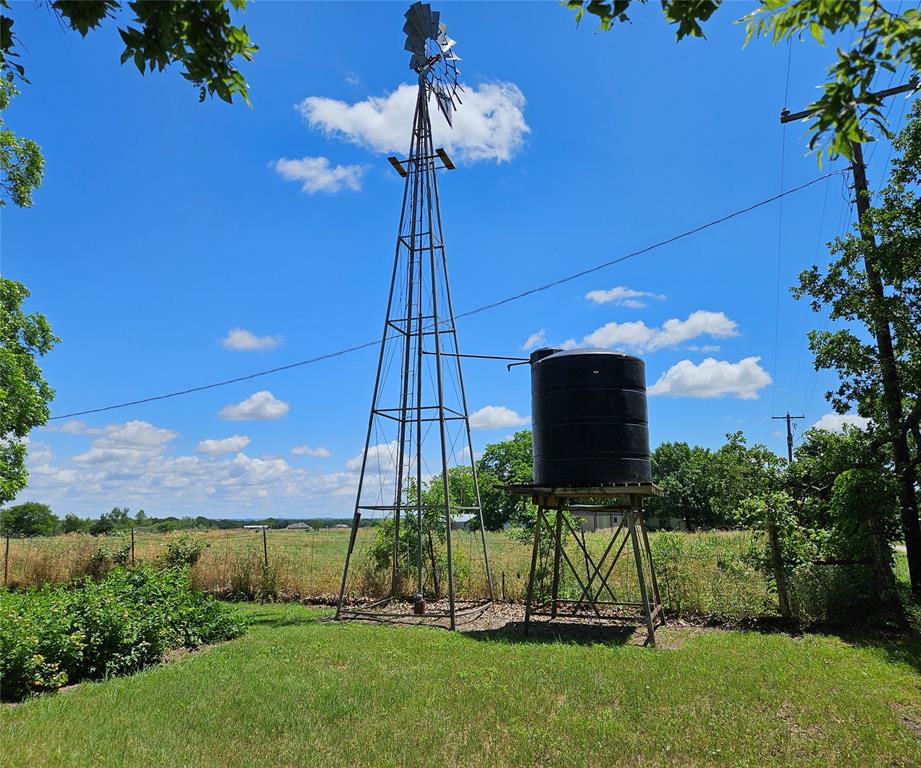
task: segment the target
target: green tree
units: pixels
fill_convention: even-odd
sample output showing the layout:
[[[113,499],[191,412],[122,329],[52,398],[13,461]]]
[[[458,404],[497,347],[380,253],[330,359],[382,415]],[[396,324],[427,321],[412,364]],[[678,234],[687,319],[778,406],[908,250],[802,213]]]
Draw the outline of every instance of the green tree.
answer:
[[[422,507],[421,532],[421,550],[424,590],[440,598],[447,575],[446,522],[444,507],[444,484],[440,473],[431,478],[423,487],[420,500],[415,481],[411,481],[408,489],[406,505],[401,516],[398,551],[399,575],[407,582],[414,583],[418,571],[420,550],[420,523],[416,505],[421,500]],[[369,555],[377,571],[388,571],[392,568],[395,525],[393,517],[383,520],[376,528],[374,541],[369,551]],[[454,466],[448,470],[448,487],[452,508],[475,506],[475,493],[472,471],[469,466]],[[455,581],[459,580],[463,565],[459,553],[455,552],[454,563]]]
[[[502,487],[511,484],[530,482],[532,475],[532,452],[531,431],[522,429],[509,440],[487,445],[482,456],[477,462],[477,473],[483,510],[484,524],[487,530],[501,530],[508,522],[520,522],[533,506],[528,497],[514,496],[503,490]]]
[[[903,613],[896,591],[892,568],[891,543],[898,530],[898,494],[888,454],[873,432],[852,426],[839,433],[818,429],[807,430],[794,455],[794,461],[786,470],[783,481],[790,504],[785,508],[775,507],[781,514],[774,517],[787,568],[795,572],[803,567],[798,585],[806,589],[817,580],[812,563],[817,560],[827,563],[841,563],[840,570],[818,577],[826,586],[826,610],[849,620],[883,606],[888,616],[903,622]],[[858,566],[863,562],[871,564],[869,571]]]
[[[846,426],[843,432],[833,432],[822,429],[811,429],[805,432],[794,453],[794,461],[786,471],[785,486],[797,508],[799,518],[804,526],[814,529],[832,529],[836,526],[830,507],[832,492],[836,478],[847,470],[871,470],[879,475],[891,474],[891,461],[873,432]],[[889,504],[893,499],[885,499],[882,503]]]
[[[0,206],[5,205],[8,198],[17,206],[29,208],[32,204],[32,191],[41,184],[44,170],[44,160],[39,146],[34,140],[19,137],[7,127],[2,117],[12,99],[20,93],[14,84],[12,74],[0,75]]]
[[[62,533],[73,533],[83,531],[86,527],[86,521],[75,514],[69,513],[63,518]]]
[[[745,43],[758,36],[769,37],[773,43],[809,36],[824,46],[825,35],[854,29],[856,44],[850,51],[836,49],[836,62],[830,67],[819,97],[810,107],[817,109],[810,127],[810,150],[825,141],[818,151],[820,160],[823,155],[852,157],[852,141],[865,142],[873,139],[860,124],[866,119],[887,134],[887,121],[879,98],[872,96],[871,87],[878,70],[894,72],[904,63],[910,71],[921,72],[921,10],[909,7],[891,11],[879,0],[761,0],[756,8],[738,21],[745,26]],[[722,0],[661,0],[661,7],[666,21],[675,26],[677,41],[689,37],[704,37],[704,25],[722,5]],[[575,10],[580,20],[586,12],[599,18],[602,30],[630,22],[630,13],[639,5],[645,5],[646,0],[567,0],[567,5]]]
[[[115,20],[124,48],[121,54],[121,63],[132,62],[142,74],[176,65],[180,67],[182,76],[199,89],[199,100],[211,95],[231,103],[236,95],[249,104],[248,86],[237,66],[238,60],[251,61],[258,48],[250,39],[245,26],[234,24],[233,15],[245,9],[245,0],[202,0],[196,3],[177,0],[138,0],[131,2],[116,0],[52,0],[48,6],[60,25],[86,36],[110,20]],[[32,206],[32,190],[41,185],[44,163],[39,146],[31,139],[20,138],[0,121],[0,188],[5,198],[22,207]],[[20,49],[29,50],[15,32],[11,0],[0,0],[0,110],[4,111],[17,91],[13,79],[28,83]],[[17,13],[27,6],[21,3],[16,5]]]
[[[27,314],[22,308],[23,302],[30,294],[21,283],[0,277],[0,503],[10,501],[25,487],[28,475],[25,464],[26,448],[24,441],[32,428],[46,423],[49,416],[49,403],[55,394],[43,377],[35,359],[48,353],[57,341],[46,318],[38,313]]]
[[[901,522],[913,591],[921,594],[921,528],[919,524],[917,490],[921,460],[921,291],[921,198],[917,192],[921,176],[921,102],[914,104],[909,123],[894,141],[895,155],[891,177],[876,206],[871,207],[861,229],[835,241],[830,248],[834,260],[823,270],[816,266],[803,272],[793,293],[798,298],[808,298],[817,313],[827,306],[829,319],[847,324],[839,329],[809,332],[816,368],[835,370],[840,386],[825,394],[838,414],[854,409],[874,422],[880,444],[887,444],[898,484]],[[891,357],[874,332],[881,319],[891,332]],[[895,362],[890,377],[895,383],[895,392],[887,392],[883,384],[883,365]],[[873,288],[870,271],[882,282],[882,294]]]
[[[741,431],[727,435],[727,443],[713,453],[711,467],[713,486],[711,505],[716,525],[728,527],[737,522],[739,510],[747,499],[754,498],[766,499],[779,490],[781,473],[786,462],[761,443],[749,447]]]
[[[53,536],[58,523],[58,519],[47,505],[36,502],[27,502],[1,510],[0,511],[0,530],[3,534],[18,536]]]
[[[102,535],[124,530],[130,527],[132,521],[127,507],[123,508],[116,506],[110,512],[101,514],[98,520],[94,521],[89,528],[89,532],[93,535]]]
[[[713,478],[711,473],[712,455],[709,450],[698,446],[690,446],[684,442],[667,442],[659,445],[652,454],[652,474],[654,482],[663,489],[665,496],[650,498],[647,507],[649,515],[667,518],[673,517],[685,520],[690,529],[725,527],[726,521],[717,519],[713,512],[711,500],[714,490]]]
[[[864,469],[850,469],[838,474],[833,484],[830,508],[839,530],[847,541],[858,544],[854,555],[868,558],[873,564],[877,594],[881,603],[899,625],[906,625],[906,619],[898,594],[892,567],[892,533],[897,512],[896,495],[893,488],[891,475]]]

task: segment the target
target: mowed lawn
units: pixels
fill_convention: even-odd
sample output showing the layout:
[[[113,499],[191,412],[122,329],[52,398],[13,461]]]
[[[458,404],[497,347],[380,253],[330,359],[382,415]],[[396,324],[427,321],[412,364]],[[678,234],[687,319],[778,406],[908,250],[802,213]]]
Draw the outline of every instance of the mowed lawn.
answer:
[[[246,636],[131,677],[86,684],[16,706],[0,707],[0,763],[4,766],[180,766],[184,767],[399,765],[450,766],[777,766],[921,766],[921,642],[908,640],[849,643],[832,636],[669,630],[674,648],[650,650],[628,644],[582,644],[464,636],[434,629],[326,622],[327,613],[295,605],[241,606],[254,622]]]

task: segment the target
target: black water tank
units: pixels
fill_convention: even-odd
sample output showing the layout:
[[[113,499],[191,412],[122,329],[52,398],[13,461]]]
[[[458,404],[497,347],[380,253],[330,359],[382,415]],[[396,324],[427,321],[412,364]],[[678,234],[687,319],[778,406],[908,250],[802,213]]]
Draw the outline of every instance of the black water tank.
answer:
[[[651,481],[646,395],[645,366],[641,359],[627,355],[596,349],[563,351],[545,347],[531,353],[533,446],[533,481],[535,485],[555,487],[580,487],[614,483]]]

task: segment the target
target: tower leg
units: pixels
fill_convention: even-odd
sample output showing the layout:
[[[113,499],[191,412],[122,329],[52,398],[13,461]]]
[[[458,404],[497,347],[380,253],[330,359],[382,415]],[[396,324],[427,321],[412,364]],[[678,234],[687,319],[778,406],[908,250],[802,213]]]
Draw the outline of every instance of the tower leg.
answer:
[[[628,512],[628,526],[635,560],[644,618],[645,618],[648,632],[647,645],[655,646],[655,629],[651,611],[644,572],[643,557],[638,535],[636,519],[637,515],[636,500],[631,498],[631,507]]]
[[[645,513],[641,510],[639,514],[639,519],[640,529],[647,558],[649,564],[650,576],[654,600],[653,610],[658,611],[659,623],[664,626],[665,622],[664,610],[661,599],[657,577],[647,530],[645,522]]]
[[[361,515],[360,511],[356,510],[354,514],[347,552],[341,584],[339,597],[335,619],[339,620],[344,601],[344,595],[346,587],[350,561],[353,550]]]
[[[524,634],[528,634],[532,604],[536,569],[542,525],[543,525],[544,511],[543,506],[538,506],[536,514],[534,538],[527,591],[524,624]]]
[[[556,618],[558,606],[557,607],[560,573],[560,569],[562,524],[563,516],[562,510],[559,506],[556,510],[556,516],[554,534],[554,558],[551,603],[551,620]]]

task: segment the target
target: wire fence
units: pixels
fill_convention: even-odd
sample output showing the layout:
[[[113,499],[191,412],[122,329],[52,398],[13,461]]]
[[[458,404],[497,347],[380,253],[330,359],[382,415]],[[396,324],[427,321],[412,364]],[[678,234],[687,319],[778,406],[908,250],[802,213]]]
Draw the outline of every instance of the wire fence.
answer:
[[[161,533],[139,529],[98,536],[76,533],[47,537],[8,536],[3,541],[3,586],[13,588],[36,587],[70,583],[84,577],[99,577],[116,565],[165,564],[184,560],[191,564],[191,577],[195,587],[212,594],[233,599],[305,599],[331,602],[337,597],[349,534],[348,528],[327,528],[316,530],[235,529],[218,531]],[[506,599],[519,599],[524,595],[528,548],[502,534],[489,534],[491,554],[502,572]],[[469,597],[484,597],[488,591],[485,578],[477,578],[464,560],[475,547],[457,546],[463,578],[458,580],[458,591]],[[376,534],[375,528],[361,528],[357,535],[368,544]],[[454,532],[460,541],[480,535],[467,531]],[[201,548],[197,556],[187,554]]]
[[[99,578],[116,566],[191,562],[190,577],[194,587],[217,597],[233,600],[291,600],[335,604],[350,533],[348,527],[313,530],[229,530],[162,533],[138,529],[113,535],[68,534],[51,537],[8,537],[3,540],[2,587],[17,589],[72,583],[86,577]],[[752,531],[696,533],[652,532],[650,538],[664,604],[671,615],[696,616],[735,621],[777,618],[777,590],[767,570],[759,564],[765,551],[763,537]],[[790,584],[797,618],[806,623],[841,620],[866,610],[868,603],[857,597],[872,586],[868,565],[824,563],[791,571]],[[525,598],[532,545],[505,532],[486,534],[497,600],[520,601]],[[479,599],[489,595],[485,577],[465,559],[479,548],[479,532],[456,530],[456,591],[459,599]],[[636,599],[635,575],[626,556],[610,575],[610,584],[621,599]],[[610,538],[611,530],[584,534],[589,552],[596,561]],[[350,591],[347,598],[357,600],[375,596],[373,572],[362,591]],[[578,596],[579,586],[577,578],[563,576],[559,594]],[[376,527],[362,527],[357,534],[368,546],[379,533]],[[538,567],[538,578],[546,580],[551,569]],[[373,569],[371,561],[357,566]]]
[[[162,533],[138,530],[112,535],[67,534],[53,537],[11,538],[4,542],[3,585],[12,588],[37,587],[47,584],[65,584],[87,577],[99,577],[115,566],[150,563],[168,564],[177,557],[191,563],[191,579],[196,588],[225,599],[301,600],[333,603],[337,598],[349,534],[348,528],[325,528],[314,531],[294,530],[236,530]],[[651,540],[667,601],[678,612],[724,615],[761,615],[775,611],[770,579],[746,560],[754,535],[750,532],[718,532],[706,534],[651,534]],[[530,544],[503,531],[486,534],[497,599],[519,602],[525,598],[531,553]],[[478,531],[455,530],[456,588],[459,599],[478,599],[489,595],[485,578],[469,559],[479,548]],[[635,577],[625,557],[611,577],[611,584],[629,598]],[[587,545],[595,558],[601,555],[611,532],[586,533]],[[372,573],[362,588],[347,595],[353,600],[374,596],[375,582]],[[369,526],[357,532],[368,546],[379,531]],[[371,561],[356,566],[374,570]],[[563,583],[564,590],[578,586]]]

